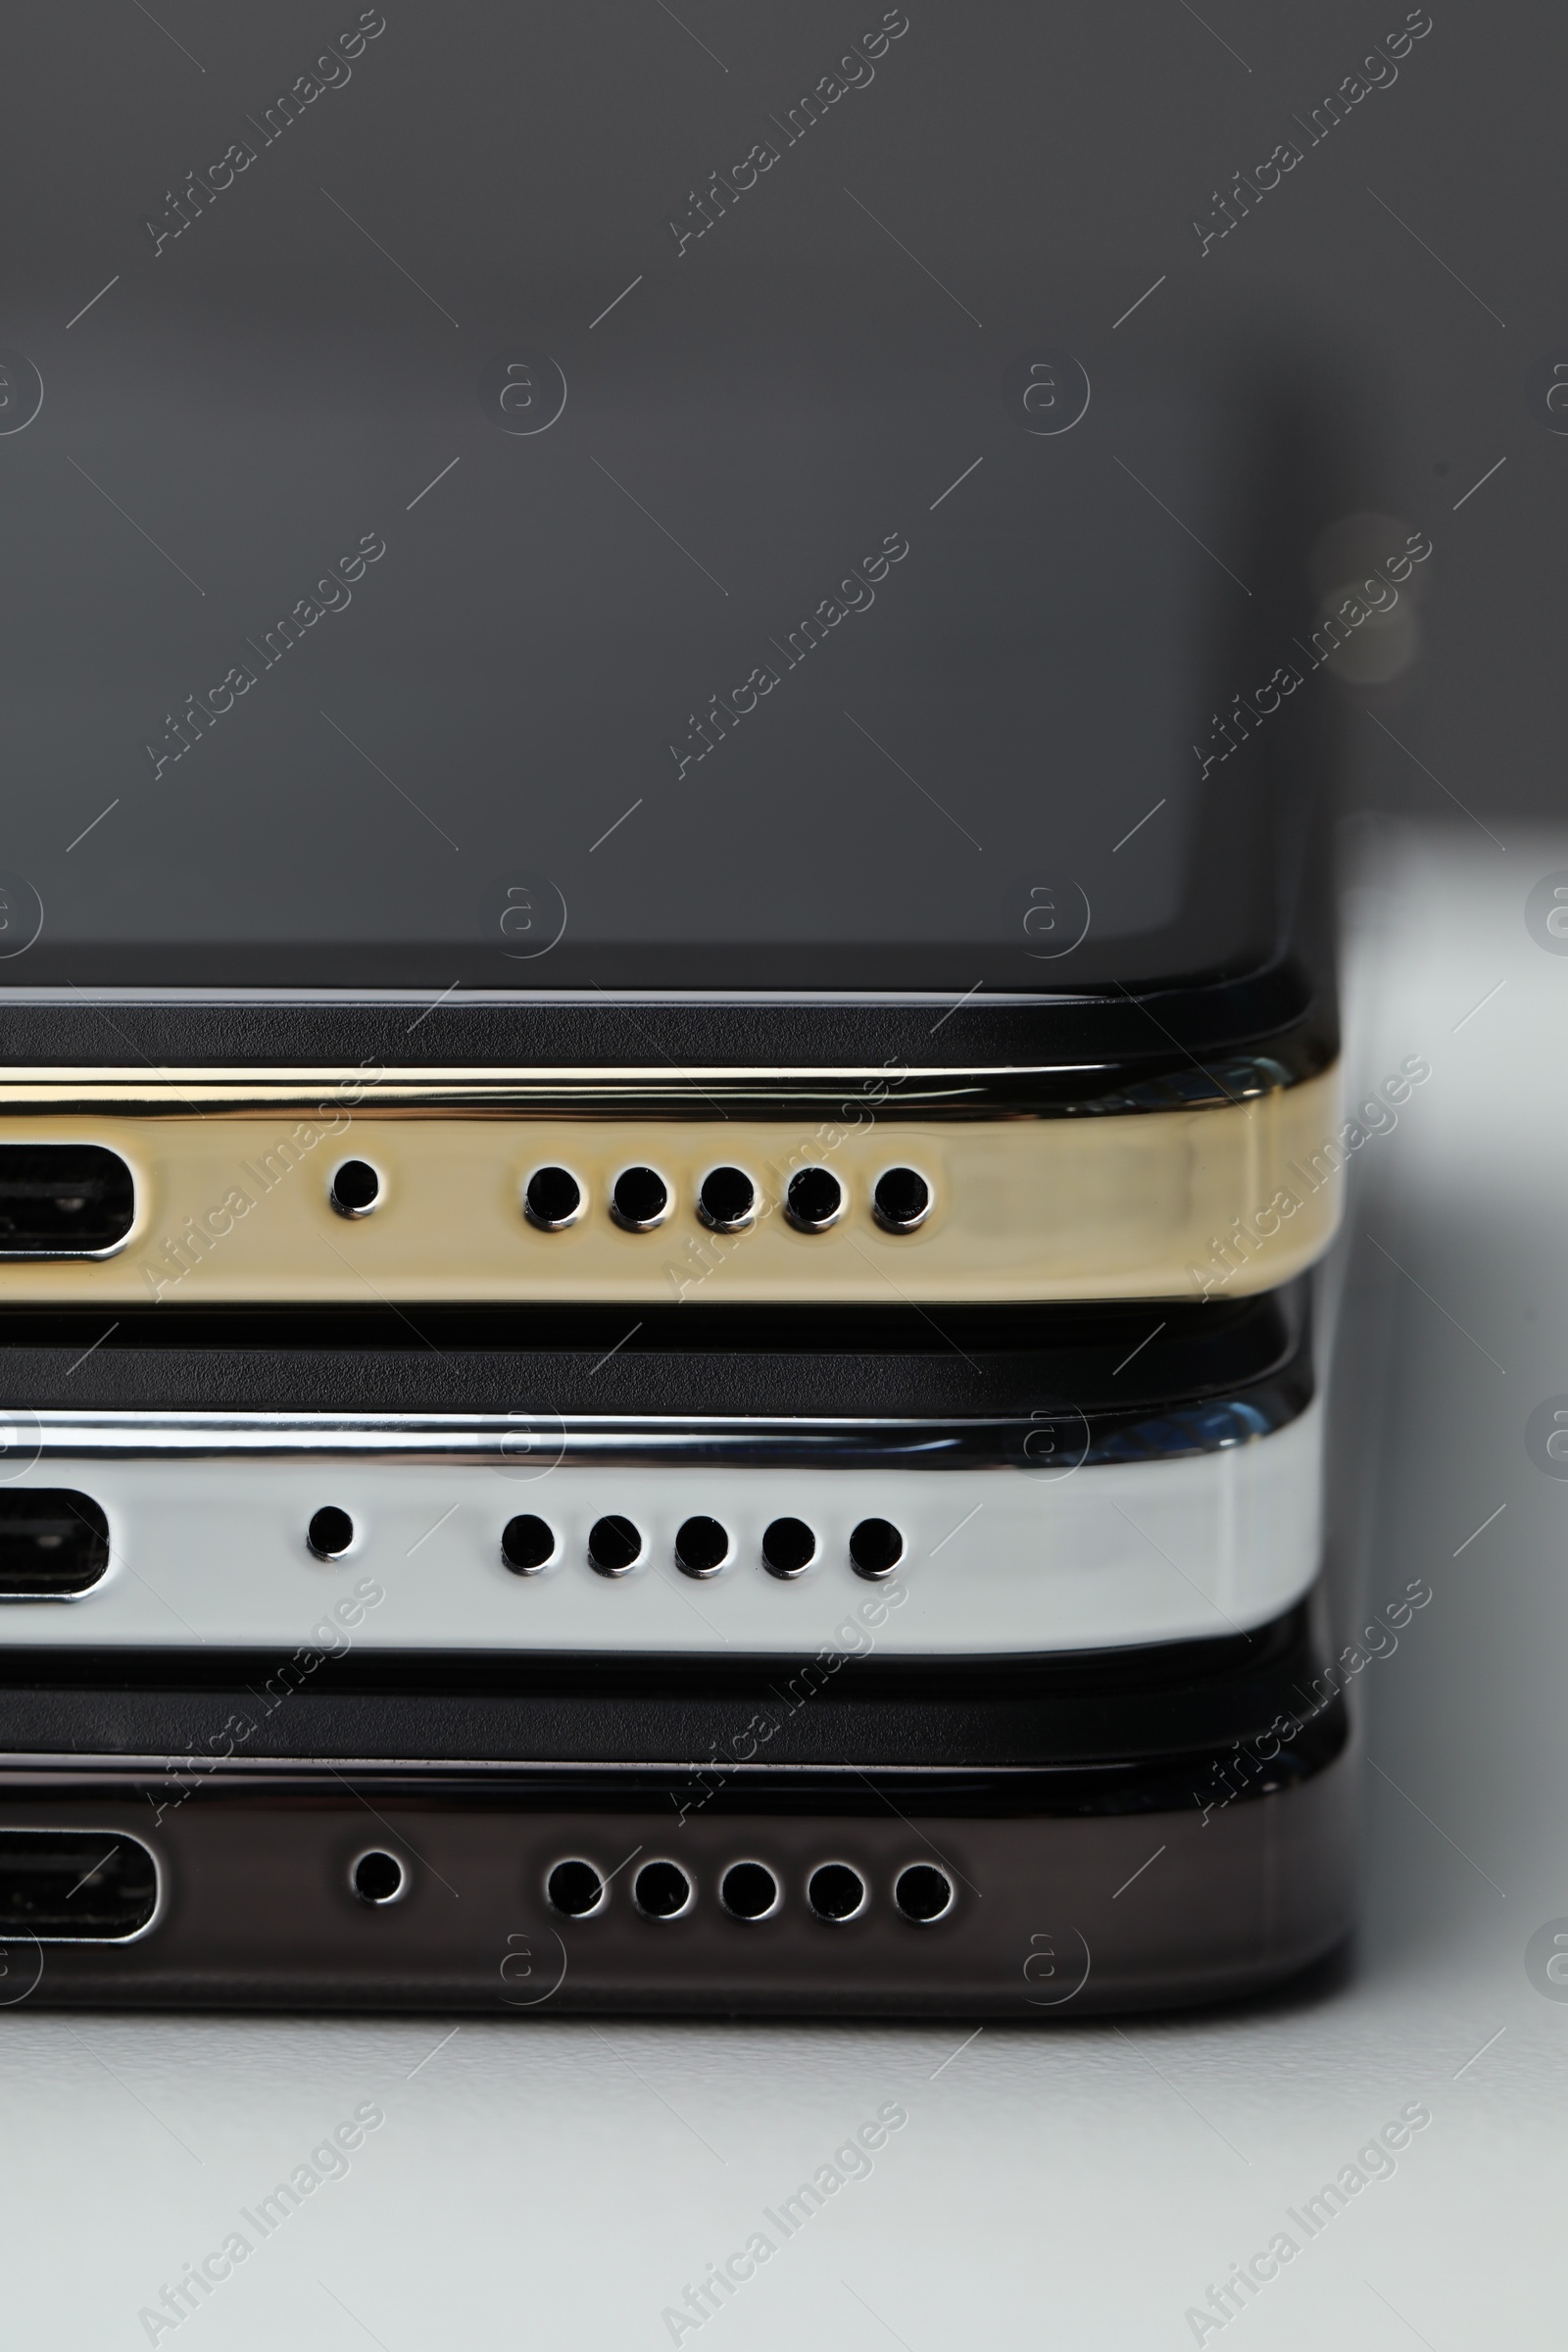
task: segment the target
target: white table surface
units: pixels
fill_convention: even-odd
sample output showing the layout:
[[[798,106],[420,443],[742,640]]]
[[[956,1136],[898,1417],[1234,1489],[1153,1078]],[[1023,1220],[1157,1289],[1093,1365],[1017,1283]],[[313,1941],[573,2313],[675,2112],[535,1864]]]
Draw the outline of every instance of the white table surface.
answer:
[[[1341,1415],[1353,1429],[1334,1471],[1345,1554],[1374,1605],[1424,1576],[1435,1598],[1357,1686],[1367,1742],[1364,1928],[1343,1973],[1257,2009],[1185,2019],[970,2029],[478,2022],[207,2019],[0,2011],[0,2231],[6,2350],[146,2343],[139,2312],[366,2100],[386,2116],[351,2160],[162,2343],[219,2348],[655,2347],[674,2340],[663,2312],[889,2099],[909,2117],[877,2157],[684,2344],[945,2352],[956,2344],[1174,2348],[1199,2340],[1187,2314],[1236,2262],[1265,2247],[1297,2209],[1409,2103],[1424,2102],[1433,2122],[1233,2320],[1201,2340],[1264,2347],[1535,2346],[1562,2340],[1568,2011],[1526,1977],[1528,1938],[1568,1910],[1567,1486],[1540,1473],[1523,1446],[1530,1409],[1568,1383],[1568,961],[1534,943],[1523,919],[1530,885],[1568,859],[1568,842],[1456,821],[1452,830],[1382,836],[1369,882],[1352,893],[1355,1067],[1373,1081],[1414,1053],[1433,1064],[1398,1122],[1356,1156]]]

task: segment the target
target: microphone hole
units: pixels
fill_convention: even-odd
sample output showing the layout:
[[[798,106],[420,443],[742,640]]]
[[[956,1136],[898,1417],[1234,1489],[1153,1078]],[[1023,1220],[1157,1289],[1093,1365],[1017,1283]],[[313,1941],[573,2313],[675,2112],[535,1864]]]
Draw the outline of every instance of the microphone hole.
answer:
[[[336,1506],[323,1506],[313,1515],[307,1531],[308,1546],[315,1556],[323,1561],[333,1561],[345,1555],[352,1545],[355,1538],[355,1527],[350,1513]]]
[[[361,1901],[372,1906],[382,1906],[395,1900],[405,1890],[406,1875],[402,1863],[389,1852],[372,1849],[360,1856],[351,1873],[352,1889]]]
[[[329,1188],[330,1204],[338,1214],[348,1218],[358,1218],[368,1214],[378,1203],[381,1192],[381,1179],[375,1168],[364,1159],[351,1159],[344,1162],[334,1171]]]

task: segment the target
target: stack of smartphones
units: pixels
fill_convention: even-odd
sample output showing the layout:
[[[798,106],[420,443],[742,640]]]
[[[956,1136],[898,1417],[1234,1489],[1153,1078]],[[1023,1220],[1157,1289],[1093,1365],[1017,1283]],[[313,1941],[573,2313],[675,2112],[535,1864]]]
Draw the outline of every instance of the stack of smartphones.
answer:
[[[156,193],[197,139],[190,94],[136,60],[77,125],[104,150],[53,208],[11,294],[9,398],[50,393],[0,447],[24,613],[11,639],[0,1007],[0,2002],[1064,2018],[1255,1990],[1328,1952],[1349,1927],[1352,1744],[1324,1643],[1317,1274],[1340,1214],[1338,1032],[1310,547],[1332,467],[1298,370],[1234,336],[1111,333],[1104,298],[970,247],[931,278],[806,155],[789,106],[747,164],[642,222],[693,123],[563,60],[519,148],[507,107],[534,71],[527,16],[471,7],[490,67],[424,115],[428,38],[367,14],[329,79],[334,195],[323,205],[302,98],[121,233],[103,152]],[[897,10],[856,51],[875,76],[930,74]],[[36,23],[38,87],[72,87],[63,29]],[[605,159],[592,202],[559,202],[586,151]]]

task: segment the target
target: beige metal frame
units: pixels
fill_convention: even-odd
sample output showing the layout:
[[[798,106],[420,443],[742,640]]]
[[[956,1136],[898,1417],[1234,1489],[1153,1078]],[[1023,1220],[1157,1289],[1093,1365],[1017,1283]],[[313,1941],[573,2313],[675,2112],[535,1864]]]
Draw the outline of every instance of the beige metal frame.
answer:
[[[104,1258],[0,1260],[0,1302],[549,1301],[1016,1301],[1241,1295],[1287,1281],[1323,1252],[1339,1218],[1342,1187],[1338,1070],[1288,1085],[1263,1085],[1237,1101],[1134,1110],[1038,1108],[1029,1071],[827,1072],[15,1072],[0,1088],[0,1143],[95,1142],[122,1153],[134,1174],[136,1217],[124,1244]],[[790,1172],[813,1161],[831,1166],[848,1190],[846,1214],[820,1235],[793,1230],[779,1207]],[[752,1172],[764,1204],[749,1230],[714,1235],[697,1217],[697,1186],[720,1162]],[[651,1233],[623,1232],[609,1216],[609,1189],[623,1166],[651,1164],[671,1187],[671,1214]],[[535,1231],[520,1209],[530,1172],[552,1162],[570,1168],[587,1194],[583,1214],[563,1232]],[[915,1166],[932,1185],[932,1212],[911,1234],[885,1233],[872,1217],[871,1188],[894,1165]],[[329,1205],[331,1173],[347,1157],[368,1159],[382,1176],[381,1200],[369,1215],[346,1219]]]

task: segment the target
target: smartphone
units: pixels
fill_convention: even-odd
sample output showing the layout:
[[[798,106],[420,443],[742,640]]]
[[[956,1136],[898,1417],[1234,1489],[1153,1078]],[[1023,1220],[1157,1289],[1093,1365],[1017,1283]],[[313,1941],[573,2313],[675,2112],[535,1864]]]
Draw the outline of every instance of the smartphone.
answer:
[[[322,1318],[127,1315],[108,1335],[84,1325],[1,1323],[0,1629],[10,1645],[560,1651],[1000,1653],[1167,1642],[1268,1622],[1310,1588],[1321,1552],[1321,1418],[1313,1375],[1310,1278],[1284,1292],[1209,1303],[999,1311],[936,1326],[905,1310],[834,1317],[668,1309],[651,1319],[564,1317],[554,1332],[509,1317]]]
[[[735,1659],[681,1670],[645,1661],[501,1677],[494,1663],[407,1675],[364,1655],[270,1702],[219,1652],[172,1655],[128,1685],[111,1660],[61,1656],[3,1695],[10,1744],[0,1766],[0,2001],[96,2005],[444,2008],[490,2013],[966,2014],[1041,2020],[1192,2002],[1262,1989],[1333,1951],[1351,1925],[1354,1749],[1343,1697],[1304,1602],[1258,1632],[1093,1657],[967,1664],[850,1659],[835,1676]]]
[[[14,593],[0,721],[0,1300],[102,1305],[207,1301],[1172,1299],[1291,1280],[1333,1232],[1344,1152],[1333,945],[1321,812],[1335,777],[1309,546],[1340,510],[1338,427],[1302,356],[1166,292],[1124,322],[1104,284],[1011,250],[973,195],[986,164],[931,166],[962,31],[887,13],[838,100],[788,93],[837,83],[802,18],[752,28],[749,78],[701,93],[680,27],[623,3],[549,25],[488,0],[454,0],[436,21],[366,15],[324,52],[311,12],[286,3],[215,29],[212,71],[188,72],[147,20],[112,28],[84,83],[67,19],[35,11],[13,43],[35,105],[6,149],[15,189],[56,189],[12,275],[0,430]],[[1054,70],[1048,23],[1008,30],[1019,89]],[[454,80],[453,42],[486,66]]]
[[[891,1069],[856,1066],[787,1075],[706,1066],[681,1073],[471,1073],[449,1081],[402,1071],[371,1095],[326,1071],[261,1072],[247,1081],[121,1071],[9,1072],[0,1093],[0,1301],[115,1307],[226,1302],[629,1301],[650,1307],[702,1298],[746,1302],[963,1303],[1117,1298],[1201,1298],[1216,1285],[1254,1291],[1294,1277],[1324,1252],[1340,1215],[1344,1161],[1335,1070],[1288,1084],[1274,1070],[1228,1056],[1223,1073],[1164,1071],[1140,1084],[1120,1066],[1108,1089],[1059,1095],[1059,1072],[1047,1067],[911,1069],[891,1113]]]

